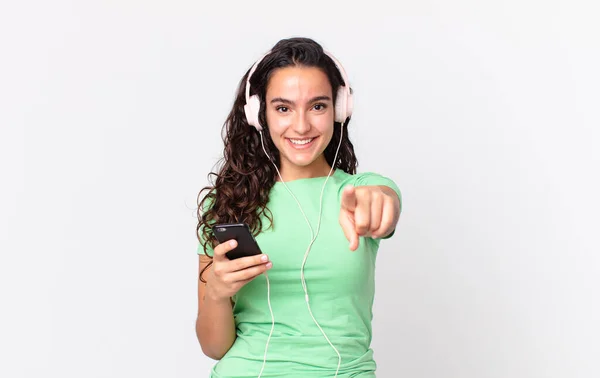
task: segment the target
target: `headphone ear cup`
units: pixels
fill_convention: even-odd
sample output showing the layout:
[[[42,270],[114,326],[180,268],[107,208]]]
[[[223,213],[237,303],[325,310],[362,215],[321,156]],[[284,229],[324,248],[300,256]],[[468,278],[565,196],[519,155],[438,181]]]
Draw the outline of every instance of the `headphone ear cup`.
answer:
[[[353,111],[353,97],[352,90],[350,87],[349,92],[347,95],[346,112],[346,118],[350,117],[352,115]]]
[[[255,127],[259,131],[263,130],[260,124],[258,119],[259,115],[260,105],[260,100],[258,95],[254,95],[249,98],[249,100],[245,106],[244,104],[244,110],[246,118],[248,124]]]
[[[339,86],[336,97],[335,110],[335,121],[340,123],[344,123],[347,117],[347,100],[348,100],[346,91],[344,86]]]

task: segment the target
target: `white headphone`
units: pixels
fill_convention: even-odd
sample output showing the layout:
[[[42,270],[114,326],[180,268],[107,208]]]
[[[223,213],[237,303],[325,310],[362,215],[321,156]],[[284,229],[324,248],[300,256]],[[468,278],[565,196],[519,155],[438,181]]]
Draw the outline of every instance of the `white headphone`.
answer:
[[[275,163],[271,158],[265,149],[262,130],[263,128],[259,121],[260,100],[258,95],[249,96],[250,90],[250,79],[255,70],[258,65],[271,51],[269,51],[260,58],[252,67],[247,78],[245,92],[246,102],[244,110],[248,124],[255,127],[259,132],[261,139],[263,150],[269,159],[273,164],[283,184],[292,197],[294,198],[308,225],[311,232],[311,241],[305,253],[301,268],[301,280],[305,295],[305,299],[310,314],[313,320],[329,344],[338,356],[338,364],[334,378],[337,377],[341,364],[341,356],[339,352],[332,343],[313,315],[310,305],[308,291],[304,275],[304,269],[311,247],[319,233],[321,218],[323,193],[328,180],[334,168],[343,137],[343,126],[341,129],[340,140],[333,160],[333,164],[322,188],[320,200],[319,217],[316,233],[313,230],[311,225],[298,200],[285,183]],[[333,60],[344,81],[344,85],[340,85],[337,91],[335,106],[335,121],[343,124],[352,113],[353,107],[353,100],[352,91],[346,74],[344,69],[337,59],[331,54],[326,51],[323,52]],[[270,284],[267,272],[265,272],[267,286],[268,304],[272,320],[272,326],[265,347],[264,357],[262,367],[258,377],[261,378],[263,372],[266,364],[268,347],[274,328],[275,322],[270,299]]]
[[[344,68],[334,56],[328,52],[324,50],[324,53],[332,59],[341,75],[345,84],[340,86],[337,91],[335,106],[335,121],[343,124],[347,118],[351,116],[353,108],[353,97],[351,88]],[[272,52],[270,50],[260,58],[252,67],[249,73],[246,81],[245,92],[246,103],[244,107],[246,118],[248,124],[255,127],[258,131],[262,131],[263,128],[259,121],[260,100],[257,94],[250,96],[250,80],[259,63]]]

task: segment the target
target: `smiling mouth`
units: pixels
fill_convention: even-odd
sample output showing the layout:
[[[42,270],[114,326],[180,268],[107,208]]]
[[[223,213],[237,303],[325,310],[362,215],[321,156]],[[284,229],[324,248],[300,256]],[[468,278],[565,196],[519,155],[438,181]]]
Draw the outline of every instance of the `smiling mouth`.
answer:
[[[288,145],[292,148],[296,150],[304,150],[311,149],[315,142],[318,138],[320,136],[315,136],[317,137],[307,138],[286,138],[287,142]]]
[[[312,141],[316,139],[316,137],[312,137],[314,138],[304,138],[300,139],[296,138],[287,138],[293,145],[297,146],[301,146],[310,144]]]

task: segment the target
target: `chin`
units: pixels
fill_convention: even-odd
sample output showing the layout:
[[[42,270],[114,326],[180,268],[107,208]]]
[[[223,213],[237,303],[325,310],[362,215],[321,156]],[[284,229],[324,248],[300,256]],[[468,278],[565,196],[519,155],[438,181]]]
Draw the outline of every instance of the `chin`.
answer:
[[[282,150],[283,150],[285,158],[291,165],[304,168],[309,167],[318,161],[324,152],[326,146],[323,135],[318,135],[313,142],[306,146],[295,146],[286,138],[282,138],[282,145],[276,146]]]
[[[289,162],[296,166],[307,167],[311,165],[317,161],[318,157],[322,155],[322,152],[318,152],[321,150],[317,150],[316,152],[312,151],[301,152],[293,150],[286,150],[286,157]]]
[[[290,163],[295,166],[302,167],[307,167],[314,163],[316,159],[315,158],[314,156],[306,157],[302,157],[294,156],[294,154],[286,154],[285,159]]]

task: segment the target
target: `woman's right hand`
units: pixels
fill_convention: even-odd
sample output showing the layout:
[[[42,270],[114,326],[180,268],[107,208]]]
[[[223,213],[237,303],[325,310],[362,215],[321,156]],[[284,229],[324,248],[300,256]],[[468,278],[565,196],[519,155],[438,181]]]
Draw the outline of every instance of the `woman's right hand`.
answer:
[[[268,256],[264,254],[253,256],[242,257],[231,261],[225,254],[234,249],[237,245],[236,240],[230,240],[214,247],[213,261],[213,265],[209,271],[206,287],[206,295],[212,299],[218,301],[228,300],[233,296],[246,284],[258,276],[271,268],[272,264],[269,260]]]

